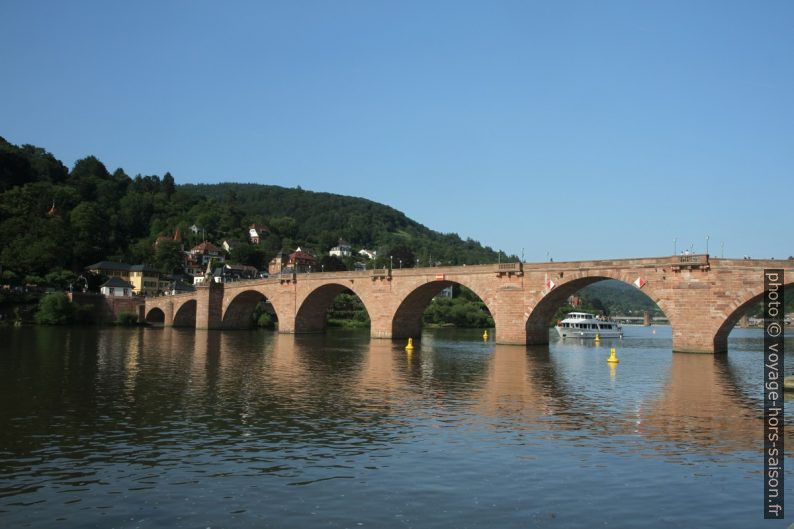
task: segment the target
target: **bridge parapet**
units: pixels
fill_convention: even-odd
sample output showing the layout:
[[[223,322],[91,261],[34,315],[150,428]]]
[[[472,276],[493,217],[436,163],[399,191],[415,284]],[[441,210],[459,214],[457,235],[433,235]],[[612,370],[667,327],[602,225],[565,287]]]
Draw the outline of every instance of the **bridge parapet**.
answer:
[[[496,273],[498,277],[505,275],[512,275],[523,276],[523,263],[517,262],[509,262],[507,263],[497,263],[496,268]]]
[[[392,269],[386,268],[379,269],[371,269],[371,276],[372,282],[379,279],[384,280],[391,280],[392,274]]]
[[[710,270],[709,255],[707,254],[687,254],[678,256],[678,262],[673,264],[671,268],[674,271],[679,271],[683,269],[693,270],[691,269]]]
[[[191,297],[195,296],[195,292],[182,292],[177,294],[167,294],[144,296],[140,296],[141,300],[145,302],[155,302],[166,301],[172,299],[182,299]]]

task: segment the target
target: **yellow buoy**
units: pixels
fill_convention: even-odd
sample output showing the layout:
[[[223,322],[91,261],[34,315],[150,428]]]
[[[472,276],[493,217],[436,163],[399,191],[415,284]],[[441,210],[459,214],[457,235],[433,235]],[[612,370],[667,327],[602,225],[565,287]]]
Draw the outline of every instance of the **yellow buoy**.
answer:
[[[408,351],[412,351],[414,348],[412,342],[412,338],[409,338],[408,341],[407,345],[405,346],[405,350]]]
[[[600,342],[600,335],[597,333],[595,337],[595,342]]]
[[[618,363],[619,361],[616,355],[616,351],[614,347],[610,349],[610,355],[607,360],[608,363]]]
[[[484,341],[487,341],[489,336],[487,330],[484,330],[482,337]]]

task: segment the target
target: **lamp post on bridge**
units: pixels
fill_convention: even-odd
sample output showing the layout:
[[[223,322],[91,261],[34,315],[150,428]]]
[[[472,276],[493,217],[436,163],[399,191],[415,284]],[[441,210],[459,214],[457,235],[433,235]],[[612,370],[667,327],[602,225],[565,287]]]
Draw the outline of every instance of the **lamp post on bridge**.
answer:
[[[708,255],[709,251],[709,238],[710,238],[708,234],[706,236],[706,255]]]
[[[676,255],[677,253],[677,237],[674,237],[673,242],[674,246],[674,250],[673,255]]]
[[[390,255],[390,271],[393,267],[393,256]]]

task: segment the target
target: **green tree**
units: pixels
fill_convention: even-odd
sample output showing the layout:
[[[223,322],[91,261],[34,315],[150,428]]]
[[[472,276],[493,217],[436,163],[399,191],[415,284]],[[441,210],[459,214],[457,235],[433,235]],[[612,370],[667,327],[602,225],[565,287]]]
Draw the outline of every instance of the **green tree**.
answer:
[[[58,292],[46,295],[39,300],[38,308],[35,315],[35,321],[40,324],[61,325],[72,323],[74,319],[75,310],[73,305],[65,293]]]
[[[166,172],[163,177],[162,184],[162,190],[168,200],[172,197],[176,190],[175,181],[173,177],[170,172]]]
[[[93,156],[88,156],[77,161],[70,174],[67,181],[77,189],[82,199],[88,201],[93,201],[97,199],[97,186],[98,182],[110,179],[110,175],[103,163]]]
[[[68,289],[70,285],[74,285],[74,283],[77,279],[77,275],[68,270],[58,269],[47,274],[44,279],[45,279],[46,284],[54,286],[61,289]]]
[[[242,264],[252,266],[260,270],[265,269],[268,261],[268,255],[263,247],[246,243],[237,243],[232,249],[229,256],[229,260],[233,263]]]
[[[159,271],[166,274],[183,273],[184,254],[182,250],[181,243],[173,240],[164,240],[159,242],[154,254],[154,262]]]
[[[101,260],[108,252],[107,243],[109,232],[108,220],[97,205],[91,202],[83,202],[74,208],[70,214],[70,222],[73,242],[72,249],[79,262],[84,265]]]
[[[280,217],[271,218],[269,222],[269,226],[272,232],[283,238],[294,238],[297,234],[297,222],[293,217],[284,216]]]

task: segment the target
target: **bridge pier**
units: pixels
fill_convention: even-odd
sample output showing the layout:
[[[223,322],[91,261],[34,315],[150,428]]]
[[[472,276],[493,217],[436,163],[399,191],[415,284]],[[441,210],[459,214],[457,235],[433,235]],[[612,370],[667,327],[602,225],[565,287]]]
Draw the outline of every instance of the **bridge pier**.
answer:
[[[200,329],[215,330],[223,328],[223,310],[224,288],[224,284],[211,281],[209,283],[196,286],[196,329]]]
[[[704,354],[727,353],[727,336],[721,339],[718,337],[711,340],[704,340],[698,336],[676,336],[682,334],[674,330],[673,343],[672,350],[676,353],[700,353]]]
[[[392,339],[392,326],[390,321],[388,321],[384,318],[374,318],[370,315],[371,322],[370,327],[370,338],[387,339]]]
[[[164,318],[163,327],[170,327],[173,325],[174,317],[174,312],[173,303],[170,299],[166,304],[160,307],[164,314]]]
[[[679,320],[671,322],[672,326],[673,342],[672,346],[673,352],[690,353],[700,353],[711,354],[728,352],[728,332],[720,332],[720,324],[715,320],[711,320],[691,318],[683,321]]]

